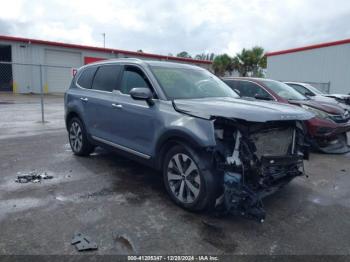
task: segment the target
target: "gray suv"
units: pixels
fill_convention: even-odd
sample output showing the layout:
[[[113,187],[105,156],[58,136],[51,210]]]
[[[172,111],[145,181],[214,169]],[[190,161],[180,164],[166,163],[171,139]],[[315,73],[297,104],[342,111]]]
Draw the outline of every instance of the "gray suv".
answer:
[[[242,99],[220,79],[206,70],[199,67],[176,63],[130,59],[118,59],[86,65],[79,69],[65,95],[65,118],[70,144],[75,155],[87,156],[98,146],[106,147],[161,171],[166,189],[173,201],[184,208],[197,211],[215,207],[261,220],[266,216],[261,201],[263,197],[274,192],[294,178],[303,174],[303,163],[307,147],[304,141],[305,130],[303,120],[310,119],[313,115],[297,107],[252,99]]]

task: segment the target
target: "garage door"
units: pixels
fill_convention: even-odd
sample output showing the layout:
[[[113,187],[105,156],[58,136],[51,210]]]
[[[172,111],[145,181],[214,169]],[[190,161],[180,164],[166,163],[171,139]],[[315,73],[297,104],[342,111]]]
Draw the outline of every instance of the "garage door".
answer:
[[[82,64],[81,53],[52,50],[45,50],[45,64],[49,65],[60,66],[62,67],[49,67],[45,68],[46,72],[48,88],[48,93],[63,93],[69,87],[72,77],[71,68],[79,68]]]

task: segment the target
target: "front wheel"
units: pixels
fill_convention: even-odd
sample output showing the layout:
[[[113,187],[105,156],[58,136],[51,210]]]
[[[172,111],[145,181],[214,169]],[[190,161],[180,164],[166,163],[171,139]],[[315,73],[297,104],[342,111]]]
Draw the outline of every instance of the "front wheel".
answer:
[[[212,172],[207,169],[204,170],[199,167],[204,165],[204,161],[193,149],[183,146],[178,145],[170,149],[165,158],[163,165],[163,177],[166,189],[172,200],[180,206],[186,209],[194,211],[198,211],[210,208],[214,205],[216,192],[216,180]]]
[[[94,149],[94,147],[90,142],[87,137],[87,133],[82,121],[78,118],[75,117],[70,120],[68,128],[69,132],[69,140],[71,148],[74,154],[81,156],[86,156],[90,154]]]

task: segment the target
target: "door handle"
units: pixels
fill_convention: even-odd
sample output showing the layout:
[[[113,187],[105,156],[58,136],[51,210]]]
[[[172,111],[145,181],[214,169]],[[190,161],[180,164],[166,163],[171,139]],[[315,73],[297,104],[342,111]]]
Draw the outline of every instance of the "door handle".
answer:
[[[124,107],[120,104],[117,104],[113,103],[112,106],[114,108],[120,109]]]
[[[82,102],[87,102],[88,100],[88,98],[84,97],[80,97],[80,100],[84,101]]]

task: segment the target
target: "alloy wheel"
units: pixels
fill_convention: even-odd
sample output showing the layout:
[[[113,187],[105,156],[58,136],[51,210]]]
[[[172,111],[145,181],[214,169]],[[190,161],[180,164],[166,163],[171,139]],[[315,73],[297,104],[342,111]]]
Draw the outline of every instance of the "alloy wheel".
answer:
[[[80,126],[79,123],[74,121],[75,122],[72,122],[69,133],[69,138],[71,146],[74,152],[79,152],[81,149],[83,144],[82,137],[82,131]]]
[[[198,167],[194,161],[189,156],[184,153],[176,153],[170,160],[168,165],[167,174],[168,183],[171,190],[173,194],[177,199],[183,203],[193,203],[199,196],[201,180]]]

